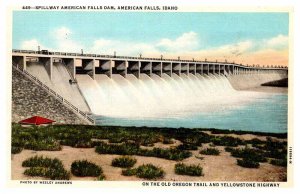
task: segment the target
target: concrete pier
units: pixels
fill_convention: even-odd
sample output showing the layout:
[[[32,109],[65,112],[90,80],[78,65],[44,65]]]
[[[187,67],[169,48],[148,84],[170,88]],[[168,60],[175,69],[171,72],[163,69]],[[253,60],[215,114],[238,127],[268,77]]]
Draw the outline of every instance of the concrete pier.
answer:
[[[189,64],[187,63],[181,63],[181,74],[189,75]]]
[[[73,58],[60,58],[62,59],[62,63],[65,65],[69,72],[72,78],[75,79],[76,73],[75,63],[75,59]]]
[[[44,66],[50,78],[50,80],[52,80],[52,76],[53,62],[53,58],[51,57],[40,57],[38,61],[42,63]],[[25,66],[26,68],[26,65]]]
[[[96,64],[95,69],[95,73],[98,74],[104,74],[111,78],[112,72],[112,60],[99,60],[99,64],[98,67]]]
[[[114,60],[114,63],[112,65],[112,74],[119,74],[126,78],[127,74],[128,62],[126,61],[118,60]]]
[[[140,72],[141,73],[147,74],[150,78],[152,75],[152,62],[146,62],[148,61],[144,62],[146,61],[141,61]]]
[[[172,67],[172,63],[170,62],[163,62],[162,65],[162,73],[165,73],[171,77],[172,75],[172,69],[173,71]]]
[[[135,77],[140,78],[140,74],[141,62],[139,61],[128,61],[127,75],[128,74],[133,74]]]
[[[189,63],[189,74],[191,74],[195,75],[196,73],[196,64],[194,63]]]
[[[172,73],[174,73],[178,75],[179,76],[181,76],[181,63],[172,63]]]
[[[202,64],[201,69],[200,68],[201,75],[206,75],[204,74],[208,75],[209,73],[209,64]]]
[[[152,62],[152,73],[157,75],[161,77],[162,75],[162,62]]]

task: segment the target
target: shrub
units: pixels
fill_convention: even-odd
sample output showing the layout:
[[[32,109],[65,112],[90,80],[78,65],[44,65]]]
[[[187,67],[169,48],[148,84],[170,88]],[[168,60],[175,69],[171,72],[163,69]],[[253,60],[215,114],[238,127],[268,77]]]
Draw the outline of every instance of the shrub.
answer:
[[[263,144],[252,144],[252,147],[263,150],[264,148],[265,150],[265,145]]]
[[[217,146],[213,143],[210,143],[209,146],[211,147],[215,147]]]
[[[211,139],[211,140],[214,145],[221,146],[228,146],[235,147],[239,145],[243,145],[246,143],[241,140],[242,139],[232,137],[230,136],[216,136]]]
[[[181,175],[198,176],[203,176],[202,171],[202,167],[201,167],[198,165],[186,165],[182,163],[177,163],[175,166],[175,173]]]
[[[197,134],[198,139],[197,144],[198,142],[198,146],[201,146],[201,143],[207,143],[211,142],[211,136],[205,133],[201,132]]]
[[[162,169],[151,164],[145,164],[147,165],[142,165],[137,168],[136,171],[136,176],[140,178],[151,179],[162,178],[164,175],[165,174],[163,170]]]
[[[242,158],[244,159],[237,159],[237,164],[240,166],[248,168],[259,168],[259,164],[258,162],[247,158]]]
[[[98,182],[99,181],[102,181],[106,179],[106,178],[102,173],[101,175],[97,177]]]
[[[191,152],[175,149],[168,149],[154,148],[151,150],[145,149],[141,149],[138,145],[130,143],[126,144],[113,145],[102,142],[96,147],[95,151],[98,153],[103,154],[108,154],[129,155],[139,155],[143,156],[154,157],[163,158],[171,160],[181,160],[187,158],[191,156]]]
[[[213,148],[207,148],[205,149],[200,151],[200,154],[209,155],[219,155],[220,153],[221,152],[217,149]]]
[[[231,152],[235,149],[232,147],[228,147],[228,146],[223,149],[227,152]]]
[[[265,145],[265,149],[268,150],[283,149],[285,149],[287,145],[287,142],[286,141],[282,142],[281,142],[277,140],[272,139],[271,137],[267,137],[267,140]]]
[[[44,139],[37,139],[29,141],[25,143],[24,148],[27,149],[38,151],[44,150],[51,151],[57,151],[61,150],[61,146],[58,141],[52,138],[48,138]]]
[[[25,170],[24,173],[25,175],[30,176],[36,176],[50,178],[52,180],[69,180],[69,174],[66,170],[62,169],[45,168],[43,167],[32,167],[30,168]]]
[[[55,158],[56,159],[45,158],[42,156],[35,156],[23,161],[22,166],[25,167],[29,167],[31,168],[25,170],[23,174],[30,176],[36,176],[49,178],[52,180],[69,180],[70,173],[65,170],[61,161]]]
[[[189,144],[186,143],[182,144],[178,146],[177,147],[178,150],[196,150],[199,148],[195,145],[193,144]]]
[[[148,137],[147,138],[143,138],[140,143],[141,145],[151,147],[155,145],[153,144],[157,142],[157,140],[149,137]]]
[[[18,147],[12,146],[11,148],[11,152],[12,154],[16,154],[20,153],[23,149],[23,147]]]
[[[165,173],[164,172],[162,169],[151,164],[145,164],[133,169],[127,169],[122,171],[122,175],[127,176],[131,176],[135,175],[140,178],[150,179],[154,179],[161,178],[163,177]]]
[[[165,136],[162,143],[165,144],[174,144],[174,140],[170,139],[172,138],[167,138]]]
[[[53,159],[41,156],[34,156],[22,162],[22,166],[25,167],[38,167],[53,168],[57,167],[58,168],[63,168],[63,165],[59,159],[55,158]]]
[[[72,130],[71,132],[67,133],[63,136],[57,138],[61,140],[60,142],[62,146],[63,145],[79,148],[89,148],[93,147],[92,141],[91,141],[90,137],[82,134],[79,134],[78,131],[74,132],[74,134],[72,134]]]
[[[87,141],[81,140],[83,141],[77,141],[74,145],[73,147],[78,148],[92,148],[94,145],[92,141]]]
[[[247,139],[246,143],[254,145],[258,145],[263,144],[266,142],[264,141],[263,141],[257,138],[252,138],[254,139],[248,140]]]
[[[135,168],[133,169],[126,169],[122,170],[122,175],[127,176],[131,176],[136,175],[136,169]]]
[[[200,143],[199,142],[199,141],[198,137],[194,136],[190,136],[192,137],[187,137],[181,141],[185,144],[191,144],[196,145],[199,143],[200,144],[201,146],[201,141]]]
[[[262,151],[257,149],[253,149],[246,147],[247,148],[238,149],[234,149],[231,151],[231,155],[234,157],[238,157],[247,159],[252,160],[258,162],[266,162],[267,160],[264,155],[264,151],[263,153]]]
[[[112,166],[116,167],[127,168],[134,166],[135,162],[136,164],[136,159],[128,156],[124,156],[122,157],[116,158],[112,160]]]
[[[273,158],[277,159],[281,159],[283,160],[287,158],[287,151],[286,149],[280,150],[275,149],[271,150],[265,152],[265,157]]]
[[[90,176],[95,177],[100,176],[103,172],[101,168],[95,164],[87,161],[88,160],[80,160],[82,161],[77,160],[79,161],[74,161],[71,166],[71,171],[73,175],[80,177]]]
[[[287,160],[285,159],[272,159],[270,162],[270,164],[274,165],[279,166],[287,167]]]
[[[133,155],[139,153],[140,148],[139,147],[138,145],[130,143],[126,144],[115,145],[109,144],[102,142],[101,141],[100,145],[96,146],[95,152],[102,154],[111,154],[128,155]]]
[[[48,169],[49,168],[41,167],[32,167],[30,168],[25,170],[24,173],[25,175],[30,176],[35,176],[46,177],[46,176]]]
[[[177,161],[182,160],[191,156],[192,155],[191,152],[183,150],[173,149],[167,149],[155,148],[149,152],[148,155],[149,156],[163,158],[171,160],[175,160]]]
[[[114,137],[112,137],[109,139],[109,143],[120,143],[124,142],[124,137],[116,136]]]

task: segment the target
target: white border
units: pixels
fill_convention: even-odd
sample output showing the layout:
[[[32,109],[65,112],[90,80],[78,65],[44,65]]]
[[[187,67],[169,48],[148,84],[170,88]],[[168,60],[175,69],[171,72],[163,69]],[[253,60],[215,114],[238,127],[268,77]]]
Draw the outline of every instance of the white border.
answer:
[[[294,192],[299,191],[299,187],[297,183],[298,178],[299,168],[297,165],[297,159],[299,155],[297,137],[300,137],[297,129],[299,129],[299,123],[297,120],[298,111],[299,104],[297,100],[299,97],[299,90],[297,87],[299,83],[299,76],[294,73],[299,72],[299,48],[299,7],[296,0],[253,0],[249,1],[243,0],[212,0],[199,3],[194,3],[190,0],[181,1],[173,0],[174,1],[166,0],[162,1],[154,0],[126,0],[114,2],[105,0],[97,3],[97,1],[83,1],[75,0],[71,2],[63,0],[63,1],[54,0],[45,1],[31,0],[33,1],[24,0],[20,1],[14,0],[6,1],[1,1],[0,12],[1,23],[0,56],[4,70],[1,71],[0,79],[0,91],[5,91],[1,93],[1,112],[0,110],[1,118],[0,150],[1,156],[0,183],[1,193],[25,193],[58,192],[56,191],[65,192],[77,193],[86,192],[82,189],[74,188],[64,188],[59,190],[55,188],[41,189],[28,188],[24,189],[12,189],[6,188],[5,184],[7,180],[8,171],[6,162],[8,141],[6,132],[7,122],[10,117],[10,112],[6,109],[7,104],[10,100],[10,88],[8,88],[10,79],[10,75],[7,75],[7,66],[9,60],[5,57],[7,51],[6,44],[12,40],[7,39],[7,28],[11,27],[7,19],[6,7],[14,5],[72,5],[86,4],[93,5],[114,5],[165,5],[192,6],[190,5],[213,6],[223,6],[228,8],[234,6],[269,6],[273,7],[280,6],[294,6],[294,49],[290,48],[290,49],[295,51],[294,68],[293,74],[295,75],[294,86],[294,113],[295,117],[294,128],[294,133],[295,143],[293,148],[294,176],[295,184],[293,189],[288,189],[288,191],[283,191],[283,189],[271,189],[267,188],[257,189],[242,189],[242,193],[255,192],[273,192],[271,193]],[[84,189],[85,190],[90,190],[87,192],[116,192],[120,193],[151,192],[166,192],[166,190],[161,188],[143,188],[138,190],[134,189],[114,189],[106,190],[98,188]],[[222,193],[240,193],[241,189],[231,188],[222,189],[202,188],[196,188],[194,189],[187,189],[191,192],[199,193],[205,191],[205,193],[216,193],[216,191],[222,191]],[[186,188],[179,188],[175,191],[179,192],[187,190]]]

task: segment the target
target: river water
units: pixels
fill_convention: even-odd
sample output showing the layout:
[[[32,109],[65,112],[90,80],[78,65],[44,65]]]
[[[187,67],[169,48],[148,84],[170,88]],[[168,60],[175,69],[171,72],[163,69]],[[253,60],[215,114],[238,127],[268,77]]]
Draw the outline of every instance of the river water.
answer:
[[[209,128],[228,129],[248,131],[282,133],[287,132],[287,94],[269,94],[262,98],[257,99],[246,105],[240,107],[232,105],[226,109],[217,110],[210,112],[195,112],[192,114],[188,114],[185,116],[181,115],[177,117],[171,114],[162,118],[124,118],[102,117],[96,116],[97,120],[97,124],[102,125],[140,126],[163,127],[172,127],[179,128],[177,127],[194,128]]]

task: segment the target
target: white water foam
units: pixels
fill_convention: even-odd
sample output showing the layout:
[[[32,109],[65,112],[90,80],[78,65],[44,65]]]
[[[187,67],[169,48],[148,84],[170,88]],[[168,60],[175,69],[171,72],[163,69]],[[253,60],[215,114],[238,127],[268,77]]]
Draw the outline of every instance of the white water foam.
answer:
[[[89,75],[77,75],[77,80],[80,88],[93,113],[100,116],[120,118],[140,119],[143,118],[151,119],[164,118],[180,118],[201,112],[205,113],[215,111],[221,111],[225,113],[230,110],[240,108],[256,100],[265,98],[270,94],[257,92],[241,91],[236,91],[225,76],[213,75],[208,76],[194,75],[183,75],[179,76],[175,74],[170,77],[164,73],[162,77],[155,75],[151,77],[145,74],[141,74],[140,80],[133,75],[127,75],[127,79],[119,75],[112,75],[112,80],[105,75],[100,75],[96,74],[94,81]]]

